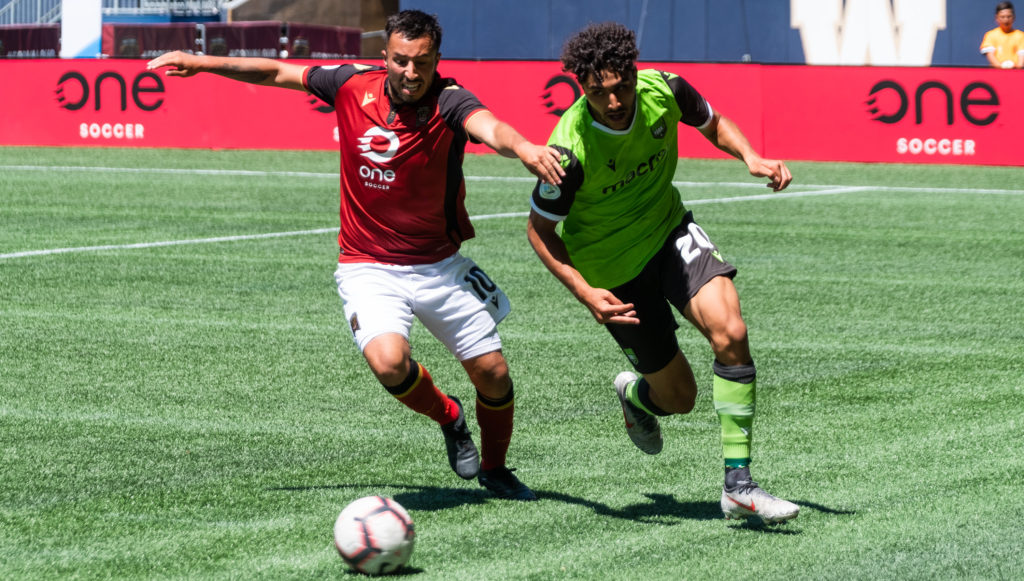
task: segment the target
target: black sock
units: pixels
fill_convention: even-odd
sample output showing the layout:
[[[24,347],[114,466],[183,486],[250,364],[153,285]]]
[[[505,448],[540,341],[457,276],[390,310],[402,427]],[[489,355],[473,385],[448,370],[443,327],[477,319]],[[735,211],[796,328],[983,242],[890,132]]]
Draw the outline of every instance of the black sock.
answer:
[[[741,467],[725,467],[725,488],[729,490],[735,489],[739,483],[752,480],[748,466]]]
[[[670,413],[657,406],[651,399],[650,394],[650,384],[642,377],[636,382],[637,397],[644,408],[656,416],[666,416],[671,415]]]

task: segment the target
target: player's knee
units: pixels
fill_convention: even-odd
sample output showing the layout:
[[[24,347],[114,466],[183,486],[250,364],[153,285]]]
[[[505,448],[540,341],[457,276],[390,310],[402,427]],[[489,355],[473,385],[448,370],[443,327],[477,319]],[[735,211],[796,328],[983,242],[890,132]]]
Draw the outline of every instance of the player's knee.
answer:
[[[368,364],[371,370],[380,382],[386,386],[391,386],[400,384],[408,376],[410,369],[410,363],[401,353],[393,352],[376,351],[364,353]]]
[[[675,378],[665,383],[658,389],[655,403],[665,411],[674,414],[687,414],[695,408],[697,389],[695,384],[686,378]]]
[[[676,391],[674,400],[673,413],[684,414],[690,413],[694,409],[696,401],[696,389],[686,389],[685,387]]]
[[[746,353],[748,349],[748,333],[746,323],[740,318],[736,318],[712,334],[711,338],[712,348],[719,360],[738,358],[744,359],[741,363],[745,362]]]
[[[502,399],[507,395],[512,386],[511,378],[508,374],[506,366],[504,372],[497,370],[490,371],[482,375],[476,376],[473,380],[474,385],[479,392],[490,399]]]
[[[680,411],[679,413],[684,414],[690,413],[694,409],[696,401],[695,396],[688,396],[682,400]]]
[[[504,358],[492,358],[484,364],[479,364],[467,367],[467,371],[473,384],[480,393],[491,399],[500,399],[505,397],[512,385],[508,367]]]

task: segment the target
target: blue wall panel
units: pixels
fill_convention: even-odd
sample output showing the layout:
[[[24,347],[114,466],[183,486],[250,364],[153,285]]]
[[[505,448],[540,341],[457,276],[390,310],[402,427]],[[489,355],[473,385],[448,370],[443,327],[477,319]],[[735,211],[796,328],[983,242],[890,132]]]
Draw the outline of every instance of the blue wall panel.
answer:
[[[489,59],[513,59],[517,60],[538,58],[538,48],[546,45],[548,41],[548,0],[517,0],[513,2],[498,0],[477,0],[473,3],[475,11],[474,19],[475,27],[474,50],[468,55],[463,51],[459,58],[474,55],[478,58]]]
[[[418,9],[425,12],[438,15],[444,33],[441,51],[444,58],[480,58],[475,52],[475,38],[477,34],[475,23],[475,2],[435,0],[418,0],[413,2],[407,1],[400,1],[400,9]]]
[[[443,53],[446,58],[489,59],[558,60],[565,38],[589,23],[609,20],[621,22],[637,32],[642,61],[742,62],[747,54],[752,62],[803,64],[804,54],[799,32],[790,27],[790,0],[401,0],[401,8],[416,8],[438,15],[445,30]],[[946,29],[937,33],[932,65],[987,66],[978,49],[983,33],[994,27],[994,0],[946,0]]]
[[[659,55],[653,52],[642,54],[643,59],[652,61],[663,60],[691,60],[693,56],[706,54],[707,41],[706,36],[706,6],[704,1],[695,1],[691,2],[675,2],[671,15],[673,26],[670,49],[667,59],[661,59]]]
[[[648,54],[670,54],[672,45],[674,4],[671,0],[648,0],[645,11],[637,10],[636,23],[630,25],[637,34],[641,58]]]
[[[748,16],[743,9],[744,2],[740,0],[720,0],[706,3],[707,16],[704,23],[706,28],[706,50],[705,54],[709,60],[735,62],[741,60],[743,54],[750,54],[750,45]]]
[[[951,64],[969,66],[988,66],[986,58],[979,52],[980,44],[985,33],[996,26],[994,8],[997,2],[993,1],[989,2],[957,2],[947,0],[947,29],[938,33],[933,60],[933,64]],[[1022,2],[1016,4],[1017,9],[1022,9]],[[1017,20],[1019,26],[1024,20]]]
[[[565,40],[571,35],[588,24],[594,22],[614,21],[625,23],[630,22],[630,14],[627,4],[619,0],[591,0],[583,10],[579,2],[551,2],[550,20],[551,28],[551,37],[548,44],[549,52],[546,56],[537,58],[558,58]]]
[[[804,58],[798,30],[790,28],[791,15],[789,0],[749,0],[745,2],[745,32],[748,36],[751,60],[755,62],[768,63],[780,63],[803,62]]]

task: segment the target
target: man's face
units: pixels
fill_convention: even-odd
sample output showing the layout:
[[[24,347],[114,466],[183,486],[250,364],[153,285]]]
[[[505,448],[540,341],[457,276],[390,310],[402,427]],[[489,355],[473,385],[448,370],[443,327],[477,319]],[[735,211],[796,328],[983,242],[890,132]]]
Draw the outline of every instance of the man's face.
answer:
[[[1001,29],[1005,32],[1012,32],[1015,20],[1014,10],[1008,9],[1003,9],[998,12],[996,16],[996,21]]]
[[[636,104],[636,71],[634,69],[622,76],[615,72],[609,71],[602,71],[600,80],[593,74],[581,80],[581,85],[593,116],[596,121],[613,130],[623,130],[628,129],[632,122]]]
[[[399,103],[409,103],[417,101],[425,95],[434,79],[440,56],[433,47],[429,37],[409,39],[396,32],[388,40],[384,52],[384,56],[392,100]]]

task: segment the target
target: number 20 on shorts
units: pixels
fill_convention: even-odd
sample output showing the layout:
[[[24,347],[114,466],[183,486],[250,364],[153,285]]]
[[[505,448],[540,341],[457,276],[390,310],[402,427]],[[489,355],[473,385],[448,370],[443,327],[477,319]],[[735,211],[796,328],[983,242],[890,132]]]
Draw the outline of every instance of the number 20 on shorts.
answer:
[[[713,250],[715,247],[703,229],[694,222],[688,223],[688,234],[677,239],[675,243],[676,247],[685,263],[689,264],[701,254],[702,250]]]

